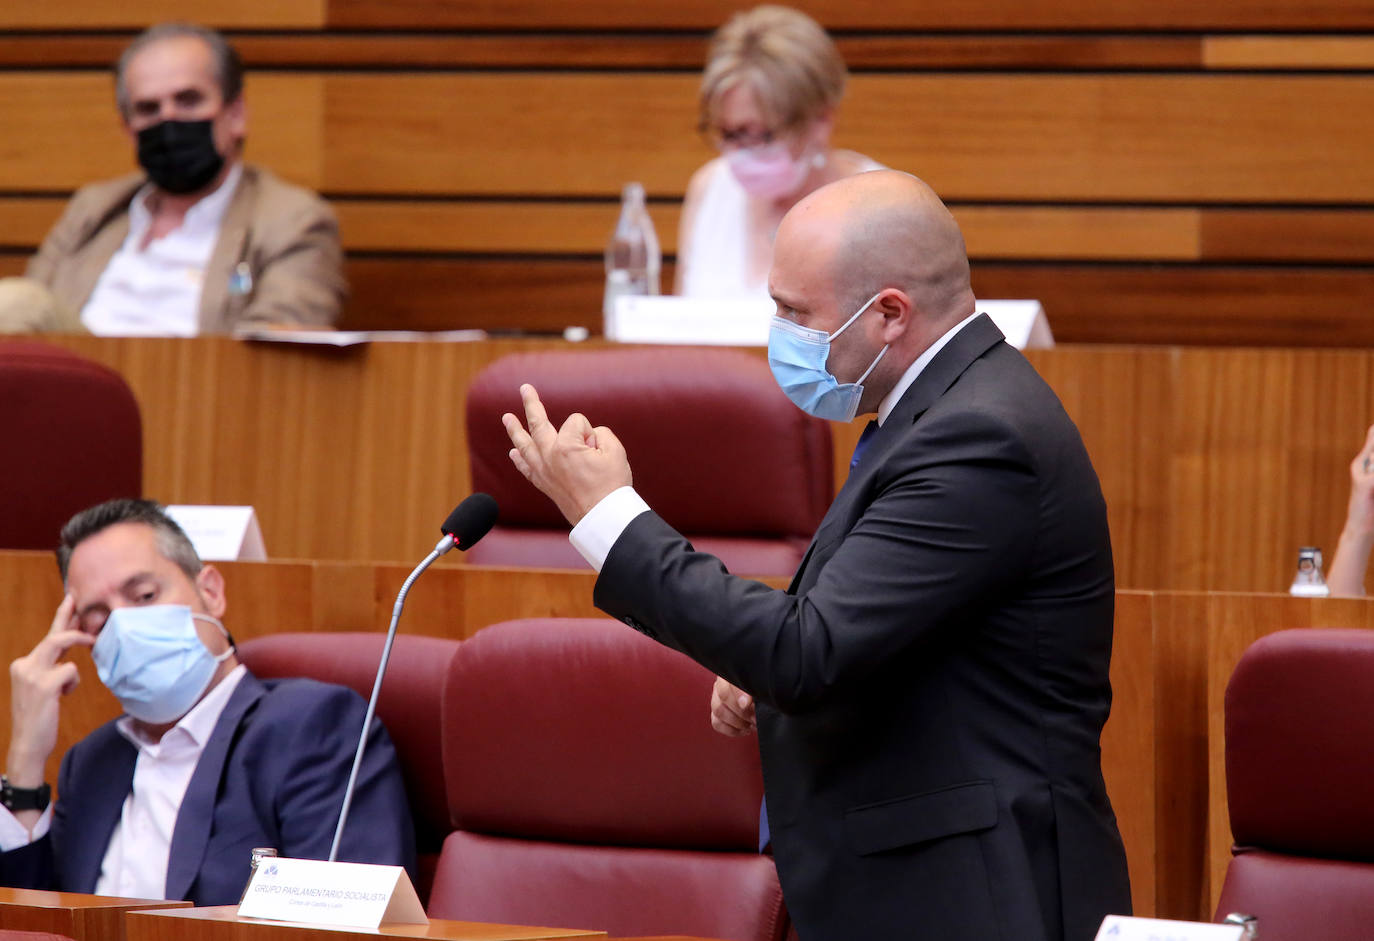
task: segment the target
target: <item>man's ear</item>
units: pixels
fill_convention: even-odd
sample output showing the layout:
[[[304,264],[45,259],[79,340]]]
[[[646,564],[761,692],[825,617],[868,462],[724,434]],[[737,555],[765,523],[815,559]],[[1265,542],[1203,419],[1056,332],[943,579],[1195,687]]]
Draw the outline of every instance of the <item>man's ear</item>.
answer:
[[[221,620],[227,606],[223,576],[213,565],[205,564],[196,577],[195,582],[197,590],[201,597],[206,608],[206,613]]]
[[[246,141],[246,131],[248,120],[248,111],[244,95],[240,94],[236,99],[225,107],[224,116],[229,132],[236,145],[237,150],[236,155],[242,155]]]
[[[884,343],[893,343],[908,332],[912,324],[912,319],[915,313],[914,306],[908,294],[897,288],[888,288],[873,302],[873,308],[881,314],[883,319],[881,330]]]

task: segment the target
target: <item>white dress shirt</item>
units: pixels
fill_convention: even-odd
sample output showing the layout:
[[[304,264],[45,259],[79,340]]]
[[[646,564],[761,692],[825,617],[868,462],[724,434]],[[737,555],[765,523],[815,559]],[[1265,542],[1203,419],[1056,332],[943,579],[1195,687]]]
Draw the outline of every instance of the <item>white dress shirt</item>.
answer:
[[[629,485],[617,489],[597,503],[573,528],[569,537],[572,544],[596,572],[600,572],[611,548],[631,522],[640,514],[651,508]],[[979,314],[975,311],[943,334],[910,365],[899,380],[883,399],[878,408],[878,424],[882,424],[905,392],[944,346]]]
[[[233,692],[248,670],[240,664],[207,694],[156,743],[140,735],[129,716],[117,720],[116,729],[138,749],[131,789],[123,804],[121,815],[107,846],[95,888],[95,894],[134,898],[164,899],[171,841],[179,808],[205,746]],[[9,851],[45,836],[51,825],[52,807],[48,806],[30,836],[7,809],[0,808],[0,850]]]
[[[147,202],[153,191],[151,184],[142,187],[130,202],[128,235],[101,275],[81,313],[81,321],[93,334],[128,336],[192,336],[198,333],[200,301],[204,274],[219,235],[220,226],[242,174],[242,165],[235,164],[220,186],[190,207],[179,227],[142,247],[153,221]]]

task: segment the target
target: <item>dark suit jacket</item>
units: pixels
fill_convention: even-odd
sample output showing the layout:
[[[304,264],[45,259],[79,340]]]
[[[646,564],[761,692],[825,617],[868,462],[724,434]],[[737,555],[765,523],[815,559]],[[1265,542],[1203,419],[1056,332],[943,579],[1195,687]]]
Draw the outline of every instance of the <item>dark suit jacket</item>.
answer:
[[[652,512],[639,515],[613,546],[596,585],[596,605],[695,659],[756,696],[769,821],[783,893],[803,941],[914,937],[953,941],[1089,941],[1105,914],[1131,911],[1124,851],[1101,775],[1099,735],[1108,714],[1114,587],[1104,500],[1080,436],[1053,393],[985,316],[962,329],[922,372],[875,435],[826,515],[788,592],[730,576],[716,559],[696,552]]]
[[[365,702],[351,690],[306,679],[259,680],[249,673],[234,690],[198,762],[177,816],[171,844],[165,898],[189,900],[198,905],[237,904],[248,878],[251,849],[275,846],[281,856],[327,859],[365,711]],[[93,893],[105,852],[131,786],[137,751],[110,722],[71,748],[62,760],[51,831],[45,838],[0,856],[0,885]],[[345,861],[405,865],[415,875],[413,826],[392,744],[380,722],[374,721],[338,858]]]

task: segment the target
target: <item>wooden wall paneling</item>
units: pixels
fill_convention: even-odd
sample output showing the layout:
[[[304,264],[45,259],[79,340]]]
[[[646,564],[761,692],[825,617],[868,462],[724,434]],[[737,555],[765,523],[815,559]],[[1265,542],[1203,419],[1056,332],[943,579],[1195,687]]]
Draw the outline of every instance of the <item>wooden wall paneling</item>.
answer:
[[[1374,321],[1366,314],[1374,291],[1374,267],[1298,267],[1063,264],[1029,264],[982,261],[973,264],[973,286],[979,297],[1035,297],[1043,302],[1056,340],[1061,343],[1106,343],[1196,345],[1200,346],[1335,347],[1374,346]]]
[[[0,244],[26,256],[34,252],[60,215],[67,202],[66,197],[0,197],[0,219],[4,220],[3,228],[0,228]]]
[[[338,192],[581,195],[618,195],[625,181],[641,180],[651,195],[681,193],[691,172],[712,153],[695,134],[695,76],[624,73],[476,73],[406,74],[343,74],[327,76],[325,187]]]
[[[1154,814],[1157,857],[1157,916],[1184,920],[1210,920],[1211,906],[1207,882],[1208,810],[1208,705],[1207,701],[1208,597],[1205,593],[1156,593],[1152,597],[1152,610],[1156,736],[1153,746],[1153,774],[1156,785]]]
[[[1088,0],[1055,0],[1034,4],[1011,5],[995,0],[978,0],[952,5],[906,4],[894,5],[874,0],[808,0],[802,8],[832,30],[901,29],[928,30],[1092,30],[1273,29],[1314,30],[1329,27],[1352,29],[1374,27],[1374,10],[1366,0],[1276,0],[1237,0],[1231,3],[1200,3],[1183,0],[1129,0],[1105,5]],[[534,22],[549,28],[585,27],[589,28],[713,29],[739,8],[728,0],[696,0],[692,4],[648,5],[630,0],[597,0],[571,5],[552,0],[512,0],[502,3],[473,3],[466,0],[328,0],[327,25],[337,28],[520,28]]]
[[[1198,522],[1173,528],[1173,556],[1180,564],[1177,587],[1196,591],[1231,582],[1238,577],[1269,580],[1268,590],[1285,589],[1275,548],[1280,540],[1280,518],[1289,499],[1285,457],[1287,416],[1294,391],[1291,358],[1267,356],[1261,351],[1232,351],[1223,356],[1200,359],[1183,352],[1175,404],[1174,480],[1183,496],[1174,504],[1177,511]]]
[[[114,100],[113,77],[107,73],[98,74],[36,71],[0,73],[0,112],[7,128],[6,143],[0,158],[0,190],[69,191],[85,183],[130,172],[134,167],[133,146],[121,129]],[[5,9],[34,8],[31,4],[7,4]]]
[[[1173,587],[1173,568],[1167,554],[1166,534],[1173,519],[1170,497],[1170,472],[1167,447],[1151,447],[1150,442],[1168,442],[1172,436],[1173,379],[1171,358],[1166,351],[1119,349],[1059,349],[1053,352],[1027,351],[1028,358],[1058,395],[1080,431],[1102,485],[1114,547],[1117,588],[1147,589]]]
[[[1368,355],[1325,351],[1292,351],[1280,356],[1252,350],[1199,358],[1184,350],[1176,401],[1177,431],[1174,441],[1175,482],[1182,489],[1174,508],[1184,514],[1173,530],[1179,581],[1173,587],[1193,589],[1216,588],[1250,591],[1285,591],[1296,565],[1296,549],[1303,545],[1324,545],[1330,554],[1343,521],[1348,479],[1345,469],[1357,449],[1364,422],[1349,416],[1358,406],[1333,409],[1333,401],[1352,403],[1368,388]],[[1201,525],[1187,525],[1191,513]]]
[[[619,212],[619,201],[567,202],[504,200],[453,201],[449,200],[344,199],[335,201],[345,246],[349,251],[508,254],[601,254],[615,226]],[[680,207],[677,203],[653,203],[648,208],[664,254],[675,253]]]
[[[918,173],[948,200],[1303,201],[1355,202],[1374,198],[1374,169],[1366,158],[1368,142],[1347,116],[1374,108],[1374,79],[1357,76],[936,74],[853,76],[837,140],[894,167]],[[327,141],[324,187],[337,192],[609,195],[630,179],[641,179],[651,194],[679,194],[691,171],[710,154],[692,134],[696,76],[648,73],[486,74],[342,74],[325,76]]]
[[[1374,36],[1276,36],[1250,35],[1234,36],[1206,36],[1202,41],[1203,64],[1209,69],[1374,70]]]
[[[373,68],[456,69],[479,68],[633,69],[697,70],[703,66],[707,49],[706,29],[669,32],[528,31],[528,23],[524,28],[482,33],[383,32],[229,33],[248,69],[309,67],[325,69]],[[885,31],[836,35],[841,54],[851,70],[897,69],[920,70],[1023,70],[1142,69],[1201,70],[1205,44],[1215,38],[1195,35],[1046,35],[1000,34],[952,35]],[[23,36],[23,43],[0,43],[0,66],[35,68],[106,67],[113,63],[133,32],[115,34],[36,33]],[[1258,61],[1306,61],[1307,52],[1290,52],[1285,44],[1278,53],[1250,52]],[[1359,47],[1354,45],[1331,66],[1312,55],[1310,68],[1348,68]],[[1306,46],[1302,37],[1278,37],[1278,43]]]
[[[603,259],[491,258],[458,257],[355,257],[347,259],[346,272],[352,293],[340,325],[348,329],[443,329],[469,327],[498,331],[560,334],[566,326],[580,325],[600,334],[605,275]],[[662,283],[671,284],[671,266],[664,265]]]
[[[5,150],[0,156],[0,190],[66,192],[91,182],[131,172],[136,168],[132,143],[123,131],[114,101],[112,76],[108,72],[0,71],[0,112],[10,129]],[[247,159],[261,163],[289,180],[315,188],[320,187],[324,88],[321,76],[258,73],[247,76],[245,94],[249,109]]]
[[[972,261],[1054,260],[1363,263],[1374,263],[1374,212],[1354,210],[1148,208],[1144,207],[972,205],[954,203],[950,208],[963,232]],[[619,211],[615,198],[593,201],[425,198],[416,199],[333,198],[346,251],[365,254],[596,255],[603,250]],[[34,250],[68,203],[65,196],[0,196],[0,217],[7,223],[0,235],[5,247]],[[650,212],[665,256],[676,253],[681,203],[671,199],[652,202]]]
[[[327,0],[237,0],[230,4],[209,0],[128,0],[122,3],[112,3],[107,0],[66,0],[56,4],[35,4],[13,3],[0,7],[0,29],[87,29],[121,29],[140,30],[153,23],[168,20],[186,20],[223,28],[317,28],[323,25]]]
[[[917,173],[948,200],[983,199],[1294,202],[1324,200],[1340,202],[1367,200],[1374,192],[1374,174],[1360,130],[1346,138],[1350,108],[1374,103],[1374,79],[1346,76],[1137,75],[1092,73],[1079,75],[861,75],[853,77],[841,120],[844,142],[889,165]]]
[[[1038,35],[981,32],[973,35],[933,35],[927,32],[903,33],[887,30],[875,33],[840,34],[834,38],[843,58],[850,70],[1035,70],[1058,71],[1131,69],[1199,70],[1202,65],[1204,37],[1179,35],[1062,34]]]
[[[1208,597],[1208,643],[1205,663],[1207,672],[1209,800],[1208,827],[1208,913],[1214,912],[1231,854],[1232,841],[1226,798],[1224,700],[1226,686],[1240,656],[1251,643],[1274,631],[1291,628],[1322,627],[1371,628],[1374,624],[1369,603],[1361,599],[1303,599],[1283,595],[1271,596],[1214,594]]]
[[[1152,595],[1145,593],[1117,593],[1111,679],[1113,694],[1112,711],[1102,736],[1102,767],[1127,853],[1134,912],[1146,917],[1157,912],[1158,855],[1155,816],[1156,786],[1155,761],[1157,729],[1156,717]]]
[[[1321,210],[1209,209],[1201,213],[1200,249],[1202,259],[1208,261],[1254,261],[1332,263],[1369,263],[1374,260],[1374,213],[1367,210]]]
[[[1044,303],[1057,342],[1070,344],[1095,343],[1291,347],[1374,347],[1374,322],[1365,314],[1374,291],[1374,268],[1213,267],[1131,264],[1052,263],[1036,264],[974,260],[972,285],[980,298],[1038,298]],[[392,255],[367,253],[349,257],[346,271],[353,292],[340,326],[351,329],[446,329],[464,327],[553,333],[575,323],[599,332],[604,270],[598,257]],[[664,263],[663,285],[672,283],[671,265]]]
[[[1201,213],[1195,209],[1071,207],[967,206],[956,204],[950,208],[963,233],[970,259],[1074,259],[1196,261],[1200,256]]]

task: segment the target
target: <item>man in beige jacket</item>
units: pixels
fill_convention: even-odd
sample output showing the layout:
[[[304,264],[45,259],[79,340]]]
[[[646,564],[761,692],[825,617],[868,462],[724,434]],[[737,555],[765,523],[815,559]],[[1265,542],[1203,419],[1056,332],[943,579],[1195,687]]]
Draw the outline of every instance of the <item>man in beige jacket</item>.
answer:
[[[122,335],[190,335],[264,326],[329,327],[336,321],[346,292],[337,224],[333,212],[317,195],[240,161],[247,127],[241,62],[220,34],[192,24],[172,23],[152,27],[134,40],[121,57],[116,70],[116,95],[122,120],[143,171],[79,189],[27,268],[27,277],[51,293],[50,311],[38,318],[40,328]],[[11,311],[10,320],[19,330],[35,327],[31,300],[25,316]],[[0,332],[7,317],[0,309]]]

